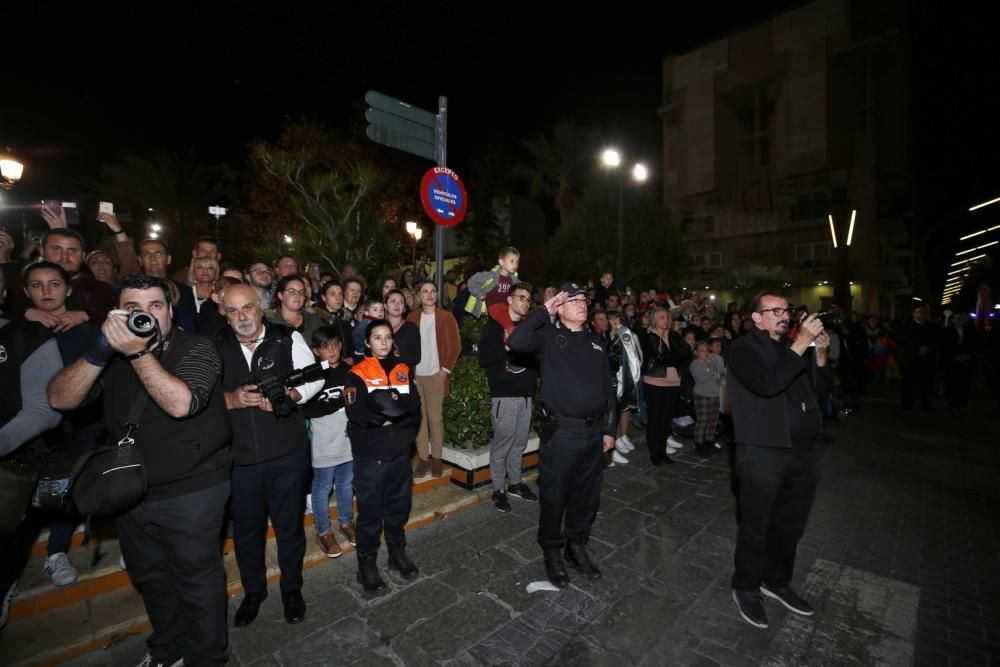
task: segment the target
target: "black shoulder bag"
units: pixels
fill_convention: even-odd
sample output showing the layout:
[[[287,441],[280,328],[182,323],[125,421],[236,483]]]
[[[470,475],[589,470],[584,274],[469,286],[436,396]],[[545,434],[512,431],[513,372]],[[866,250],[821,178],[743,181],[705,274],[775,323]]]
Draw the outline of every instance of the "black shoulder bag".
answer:
[[[138,392],[132,404],[124,434],[117,443],[94,449],[82,455],[76,462],[70,477],[68,492],[70,499],[80,514],[86,517],[97,516],[113,516],[123,513],[138,504],[146,494],[147,482],[145,467],[132,434],[139,428],[139,419],[148,401],[148,394],[144,390]]]

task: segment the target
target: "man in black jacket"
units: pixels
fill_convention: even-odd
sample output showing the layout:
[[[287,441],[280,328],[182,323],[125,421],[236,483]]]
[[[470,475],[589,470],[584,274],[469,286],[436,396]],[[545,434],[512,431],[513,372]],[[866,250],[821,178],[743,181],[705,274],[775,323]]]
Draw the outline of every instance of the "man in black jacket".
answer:
[[[816,439],[822,434],[822,418],[817,398],[833,380],[827,362],[829,339],[816,315],[807,316],[798,327],[794,340],[787,339],[791,315],[785,297],[766,291],[755,298],[750,311],[756,329],[734,341],[726,357],[736,439],[735,466],[739,482],[740,518],[732,582],[733,596],[742,617],[753,626],[765,629],[768,625],[761,594],[774,598],[795,614],[813,615],[813,608],[788,587],[793,573],[797,542],[803,533],[818,482]],[[808,354],[814,343],[815,354]]]
[[[494,491],[492,497],[496,510],[508,513],[511,509],[507,494],[532,502],[537,501],[537,497],[521,479],[523,453],[527,444],[532,414],[532,400],[537,384],[537,369],[533,359],[529,356],[509,352],[504,341],[504,328],[490,316],[482,331],[478,353],[480,364],[486,371],[491,394],[491,418],[494,434],[490,447],[490,472]],[[513,286],[507,298],[509,316],[516,326],[527,315],[531,307],[532,287],[522,282]]]
[[[141,594],[154,631],[147,641],[152,664],[222,665],[227,659],[226,598],[225,576],[219,542],[225,505],[229,494],[229,425],[219,381],[222,363],[212,341],[174,327],[169,288],[164,279],[136,273],[120,280],[116,301],[121,311],[110,312],[94,345],[85,355],[59,373],[48,386],[50,405],[61,410],[72,410],[99,391],[103,393],[105,422],[112,439],[132,437],[143,459],[148,479],[146,499],[117,519],[118,537],[130,578]],[[123,311],[141,310],[156,317],[160,334],[142,338],[129,331]],[[144,394],[146,402],[135,429],[129,425],[134,400]]]
[[[913,409],[915,394],[919,397],[921,411],[927,411],[931,409],[935,377],[934,377],[939,341],[939,328],[928,321],[930,311],[926,305],[920,304],[913,309],[911,321],[901,323],[898,347],[898,358],[902,376],[901,387],[903,409]]]
[[[311,466],[303,411],[296,406],[289,415],[279,416],[270,400],[261,393],[258,384],[268,373],[280,382],[293,370],[314,363],[313,354],[301,334],[285,326],[264,321],[260,295],[251,286],[237,285],[227,289],[223,298],[224,311],[230,326],[216,337],[223,363],[222,384],[233,430],[232,516],[235,552],[245,596],[233,620],[236,627],[248,626],[257,616],[260,605],[267,597],[265,552],[268,515],[274,527],[281,575],[280,584],[285,620],[291,624],[304,620],[306,608],[301,593],[305,538],[302,520],[307,483]],[[320,380],[286,390],[287,396],[298,404],[304,404],[322,388],[324,381]]]

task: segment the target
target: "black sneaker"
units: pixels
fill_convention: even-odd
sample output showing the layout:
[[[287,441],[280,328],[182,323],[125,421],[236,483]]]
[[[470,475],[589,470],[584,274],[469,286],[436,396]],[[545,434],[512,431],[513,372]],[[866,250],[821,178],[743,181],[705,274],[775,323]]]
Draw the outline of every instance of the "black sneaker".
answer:
[[[512,374],[519,374],[525,372],[526,368],[511,364],[507,364],[505,368],[506,371]]]
[[[778,601],[791,612],[804,616],[811,616],[815,613],[813,607],[788,587],[777,587],[769,588],[763,584],[759,587],[761,593]]]
[[[506,513],[511,511],[511,506],[505,493],[501,491],[494,491],[492,498],[495,508],[499,511]]]
[[[740,614],[743,619],[754,627],[764,629],[768,628],[768,622],[761,595],[759,591],[741,591],[733,590],[733,598],[737,605]]]
[[[514,485],[509,485],[507,491],[508,494],[530,502],[538,502],[538,496],[532,491],[528,485],[524,483]]]

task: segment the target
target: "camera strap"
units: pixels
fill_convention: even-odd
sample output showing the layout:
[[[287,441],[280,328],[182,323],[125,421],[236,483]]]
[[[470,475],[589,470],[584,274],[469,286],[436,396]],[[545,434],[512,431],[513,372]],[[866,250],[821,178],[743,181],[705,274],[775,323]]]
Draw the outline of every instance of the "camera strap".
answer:
[[[139,420],[148,402],[149,395],[134,371],[130,369],[130,379],[138,381],[139,386],[133,393],[133,399],[127,419],[125,433],[117,443],[119,447],[134,445],[135,441],[132,435],[139,427]],[[161,363],[166,359],[170,349],[170,344],[174,337],[176,330],[171,330],[170,334],[161,344],[158,356]]]

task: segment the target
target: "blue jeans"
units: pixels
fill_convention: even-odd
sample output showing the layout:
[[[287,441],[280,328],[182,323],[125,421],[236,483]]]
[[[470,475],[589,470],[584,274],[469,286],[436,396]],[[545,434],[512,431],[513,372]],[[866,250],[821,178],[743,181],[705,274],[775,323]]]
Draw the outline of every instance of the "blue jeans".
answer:
[[[353,513],[353,480],[354,476],[353,461],[349,461],[332,467],[313,468],[313,477],[311,489],[311,499],[316,533],[324,533],[329,531],[331,527],[329,508],[329,500],[332,489],[336,489],[338,519],[341,525],[352,523]]]

